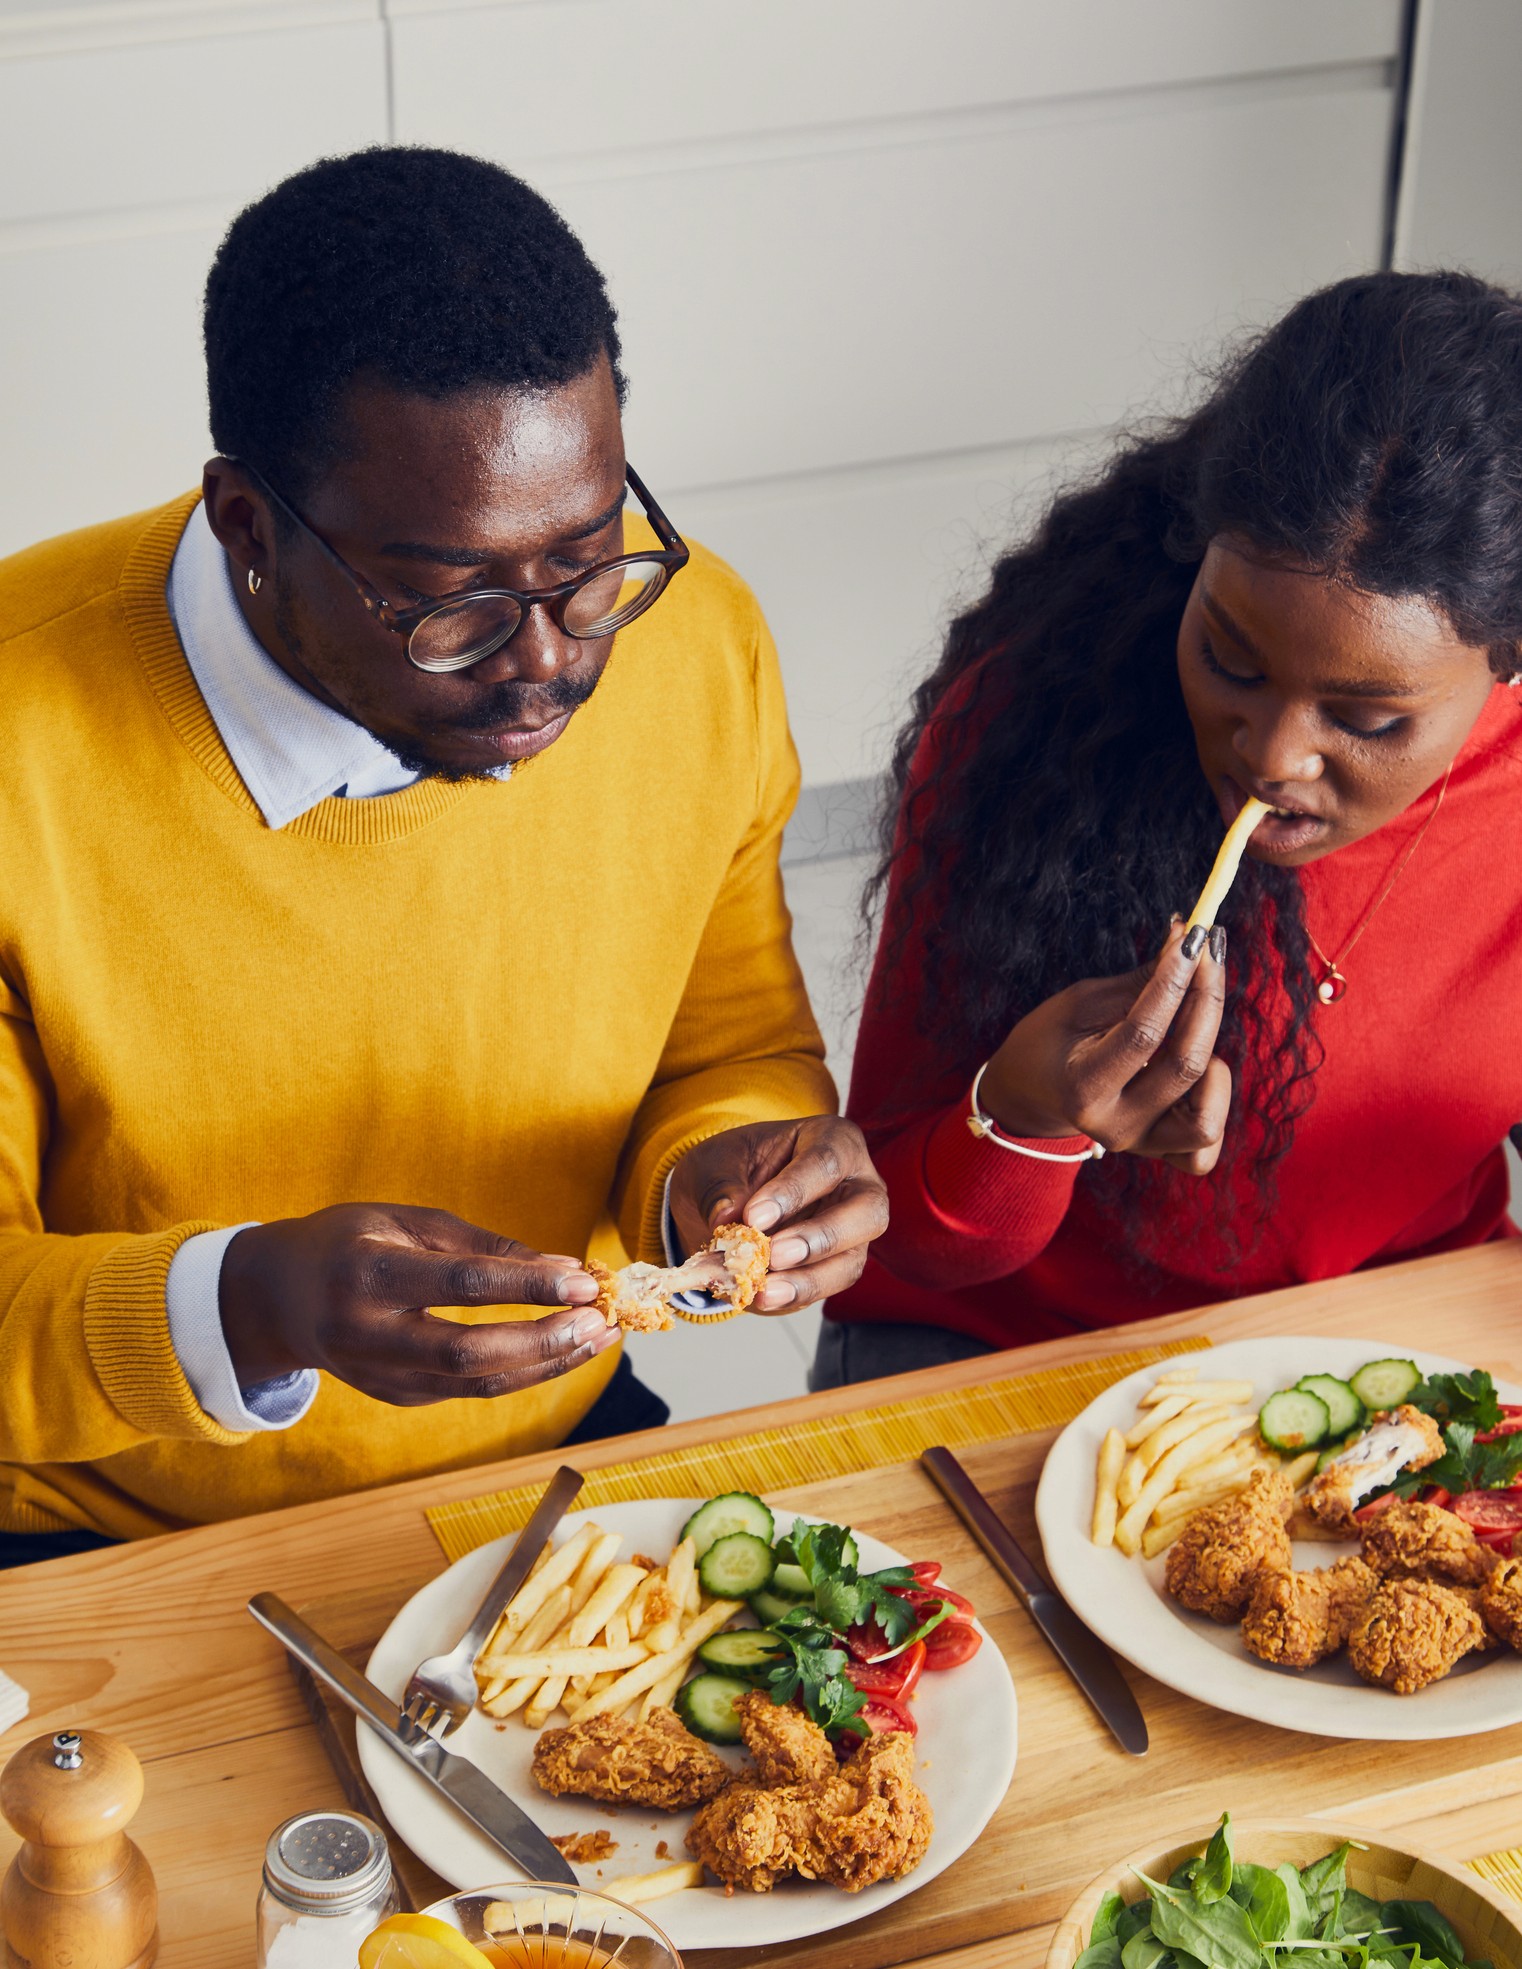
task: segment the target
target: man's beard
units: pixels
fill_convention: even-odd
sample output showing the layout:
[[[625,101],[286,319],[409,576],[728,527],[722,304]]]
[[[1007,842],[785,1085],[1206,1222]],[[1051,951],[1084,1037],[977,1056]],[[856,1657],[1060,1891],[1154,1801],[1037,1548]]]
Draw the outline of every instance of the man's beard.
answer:
[[[599,669],[575,677],[563,673],[540,685],[507,680],[490,687],[470,708],[445,721],[439,721],[431,733],[400,740],[375,731],[353,712],[345,713],[375,737],[409,772],[454,783],[494,778],[501,768],[483,764],[466,766],[434,756],[430,741],[432,735],[443,738],[524,723],[529,717],[542,724],[578,708],[589,700],[601,679]],[[285,593],[277,583],[273,601],[274,623],[292,657],[306,668],[304,647]]]

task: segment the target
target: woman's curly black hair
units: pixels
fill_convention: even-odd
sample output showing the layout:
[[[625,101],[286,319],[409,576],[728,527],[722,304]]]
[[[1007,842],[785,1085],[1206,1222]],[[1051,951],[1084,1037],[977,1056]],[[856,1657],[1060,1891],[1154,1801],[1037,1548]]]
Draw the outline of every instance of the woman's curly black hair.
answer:
[[[1259,554],[1381,596],[1424,598],[1504,676],[1515,668],[1522,631],[1522,300],[1468,275],[1377,273],[1345,280],[1308,297],[1227,363],[1207,400],[1191,414],[1125,444],[1097,481],[1056,498],[1032,539],[1000,558],[983,599],[953,622],[939,666],[918,688],[896,744],[881,860],[869,889],[868,908],[896,880],[883,977],[912,930],[926,963],[916,984],[924,1027],[948,1070],[970,1073],[1023,1013],[1077,979],[1124,973],[1159,942],[1173,910],[1188,906],[1220,842],[1220,814],[1199,767],[1175,668],[1179,621],[1208,542],[1229,535]],[[1220,1051],[1250,1088],[1249,1109],[1229,1130],[1223,1174],[1247,1142],[1264,1217],[1272,1210],[1273,1174],[1314,1091],[1313,985],[1297,874],[1247,861],[1223,913],[1232,953]],[[1141,1233],[1156,1187],[1191,1183],[1163,1165],[1120,1156],[1085,1171],[1113,1195],[1132,1233]],[[1205,1182],[1195,1194],[1227,1230],[1227,1185]],[[911,767],[934,726],[936,771],[911,791]],[[1288,1021],[1270,1013],[1279,987],[1288,995]]]

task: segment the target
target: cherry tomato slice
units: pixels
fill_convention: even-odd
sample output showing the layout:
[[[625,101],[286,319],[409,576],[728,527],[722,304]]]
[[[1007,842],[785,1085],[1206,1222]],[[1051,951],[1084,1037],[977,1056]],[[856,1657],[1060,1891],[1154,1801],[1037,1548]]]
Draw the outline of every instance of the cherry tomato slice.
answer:
[[[853,1663],[869,1664],[876,1662],[882,1656],[891,1654],[893,1645],[888,1640],[883,1630],[874,1618],[854,1625],[845,1633],[844,1640],[847,1652]]]
[[[1490,1531],[1479,1529],[1474,1533],[1477,1541],[1504,1556],[1512,1556],[1517,1543],[1517,1534],[1508,1529]]]
[[[1391,1504],[1394,1500],[1393,1493],[1387,1493],[1355,1509],[1352,1514],[1354,1521],[1360,1523],[1366,1523]]]
[[[1475,1439],[1481,1443],[1489,1443],[1499,1439],[1522,1431],[1522,1409],[1515,1405],[1502,1404],[1502,1421],[1494,1428],[1478,1435]]]
[[[917,1736],[917,1721],[905,1703],[891,1696],[875,1695],[869,1697],[859,1714],[873,1735],[900,1731],[912,1736]]]
[[[1453,1498],[1451,1509],[1479,1534],[1498,1534],[1504,1532],[1509,1536],[1522,1529],[1522,1497],[1513,1492],[1469,1491]]]
[[[969,1619],[975,1617],[975,1609],[969,1600],[949,1589],[936,1584],[932,1589],[897,1587],[890,1589],[896,1596],[905,1600],[924,1618],[935,1612],[942,1603],[948,1604],[953,1611]]]
[[[913,1562],[908,1569],[914,1574],[917,1585],[921,1587],[932,1587],[939,1578],[942,1569],[940,1562]]]
[[[1439,1508],[1447,1508],[1451,1505],[1452,1493],[1440,1485],[1434,1485],[1428,1487],[1424,1497],[1424,1501]]]
[[[983,1637],[975,1627],[957,1617],[950,1617],[928,1635],[923,1644],[926,1651],[925,1668],[929,1671],[940,1671],[955,1668],[973,1657],[981,1646]]]
[[[867,1696],[885,1696],[901,1701],[907,1699],[919,1681],[926,1662],[926,1643],[917,1642],[899,1654],[882,1662],[865,1661],[853,1662],[846,1671],[848,1678],[857,1689]]]

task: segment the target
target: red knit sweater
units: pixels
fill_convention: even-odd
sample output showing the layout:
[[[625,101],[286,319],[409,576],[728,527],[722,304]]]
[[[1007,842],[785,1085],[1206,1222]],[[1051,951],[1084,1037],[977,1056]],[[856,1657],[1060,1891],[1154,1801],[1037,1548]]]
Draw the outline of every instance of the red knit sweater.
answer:
[[[881,946],[864,1011],[849,1100],[889,1187],[893,1219],[860,1283],[829,1305],[832,1319],[929,1322],[1006,1347],[1489,1240],[1509,1232],[1503,1138],[1522,1117],[1522,711],[1516,691],[1497,686],[1455,765],[1442,812],[1346,962],[1347,996],[1314,1015],[1326,1057],[1314,1077],[1314,1100],[1279,1167],[1275,1216],[1234,1265],[1192,1211],[1151,1221],[1146,1247],[1157,1289],[1142,1284],[1111,1216],[1078,1165],[1042,1164],[975,1139],[965,1128],[974,1058],[949,1071],[921,1033],[922,1008],[907,1003],[901,984],[917,970],[912,937],[888,991]],[[1425,798],[1382,830],[1301,870],[1309,929],[1324,951],[1339,953],[1431,810]],[[1034,1144],[1055,1150],[1082,1148],[1082,1139]],[[888,921],[902,904],[890,888]]]

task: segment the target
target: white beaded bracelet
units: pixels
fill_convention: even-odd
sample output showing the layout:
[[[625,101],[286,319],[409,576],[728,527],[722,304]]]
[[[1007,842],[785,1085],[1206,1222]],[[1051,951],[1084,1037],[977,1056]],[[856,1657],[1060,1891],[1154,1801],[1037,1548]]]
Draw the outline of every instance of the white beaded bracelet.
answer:
[[[972,1083],[967,1128],[976,1138],[988,1141],[1000,1148],[1034,1159],[1053,1163],[1070,1164],[1104,1157],[1104,1147],[1096,1142],[1079,1154],[1065,1154],[1039,1150],[999,1133],[995,1122],[980,1106],[980,1089],[989,1062],[985,1062],[978,1070]]]

